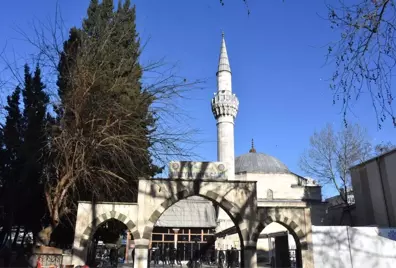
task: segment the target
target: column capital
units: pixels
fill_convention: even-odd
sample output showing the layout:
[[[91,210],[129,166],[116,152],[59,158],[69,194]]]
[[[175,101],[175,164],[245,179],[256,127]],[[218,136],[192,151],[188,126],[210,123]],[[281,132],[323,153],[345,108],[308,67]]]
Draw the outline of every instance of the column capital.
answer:
[[[150,240],[146,239],[136,239],[134,240],[135,246],[135,248],[149,248],[150,242]]]

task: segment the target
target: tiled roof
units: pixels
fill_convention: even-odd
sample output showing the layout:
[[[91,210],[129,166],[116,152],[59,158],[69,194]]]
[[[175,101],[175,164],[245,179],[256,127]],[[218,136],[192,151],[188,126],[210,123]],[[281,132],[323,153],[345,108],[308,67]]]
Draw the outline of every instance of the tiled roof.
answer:
[[[183,227],[198,228],[196,227],[207,228],[216,228],[216,216],[215,209],[211,201],[209,201],[201,197],[195,196],[187,199],[181,200],[166,210],[157,221],[155,226],[160,227],[175,227],[179,228]]]

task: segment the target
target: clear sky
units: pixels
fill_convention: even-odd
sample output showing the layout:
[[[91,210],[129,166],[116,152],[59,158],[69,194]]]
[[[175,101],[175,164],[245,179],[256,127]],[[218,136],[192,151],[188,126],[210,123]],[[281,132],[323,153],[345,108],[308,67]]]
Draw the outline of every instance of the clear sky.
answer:
[[[332,66],[324,66],[328,42],[337,40],[338,35],[332,32],[327,21],[322,18],[327,16],[324,1],[319,0],[281,1],[249,0],[250,17],[242,0],[224,0],[226,6],[221,6],[218,0],[134,0],[137,7],[137,26],[143,41],[148,41],[142,57],[143,62],[159,59],[166,56],[166,62],[177,63],[178,73],[189,80],[198,79],[206,79],[202,90],[193,91],[183,105],[191,118],[190,125],[201,130],[196,139],[202,142],[194,151],[203,160],[215,161],[217,157],[216,138],[216,123],[211,112],[210,101],[216,89],[216,74],[221,38],[221,30],[225,32],[227,46],[233,77],[233,90],[240,100],[240,107],[235,126],[235,147],[236,155],[247,153],[253,137],[257,151],[272,155],[280,159],[294,172],[303,175],[298,165],[298,158],[308,146],[310,134],[322,128],[328,123],[333,123],[337,128],[343,124],[339,106],[332,105],[332,96],[326,80],[331,76]],[[19,28],[33,35],[31,24],[34,19],[45,20],[54,17],[56,0],[19,0],[17,1],[3,1],[0,11],[0,50],[6,45],[6,57],[11,58],[26,58],[34,50],[15,29]],[[396,143],[395,130],[389,121],[382,129],[378,131],[372,107],[369,102],[363,98],[350,115],[351,120],[360,124],[367,129],[373,142],[389,141]],[[88,6],[89,0],[59,0],[60,9],[66,26],[80,25]]]

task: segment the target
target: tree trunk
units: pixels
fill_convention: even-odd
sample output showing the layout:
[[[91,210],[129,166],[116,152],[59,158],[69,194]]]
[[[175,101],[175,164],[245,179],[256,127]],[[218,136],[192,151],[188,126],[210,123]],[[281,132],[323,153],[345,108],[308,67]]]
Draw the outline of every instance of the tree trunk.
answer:
[[[36,246],[42,246],[40,245],[49,246],[50,241],[52,232],[53,232],[54,228],[52,225],[49,226],[43,229],[38,233],[36,241]]]

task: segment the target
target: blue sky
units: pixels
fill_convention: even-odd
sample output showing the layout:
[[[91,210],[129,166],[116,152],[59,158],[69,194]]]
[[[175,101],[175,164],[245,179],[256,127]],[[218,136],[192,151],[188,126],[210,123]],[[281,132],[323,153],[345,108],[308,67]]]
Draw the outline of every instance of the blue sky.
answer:
[[[216,123],[211,112],[210,101],[216,89],[216,71],[220,47],[221,31],[225,32],[226,40],[233,76],[233,89],[240,101],[240,107],[235,126],[235,146],[236,156],[248,152],[253,137],[257,151],[272,155],[283,161],[292,171],[304,175],[298,166],[298,158],[308,146],[310,134],[322,128],[328,123],[333,123],[337,128],[343,124],[339,106],[332,105],[332,96],[326,80],[331,76],[332,66],[324,66],[328,43],[338,39],[337,33],[332,32],[327,21],[319,16],[327,17],[323,1],[307,0],[294,1],[290,0],[280,1],[249,0],[250,17],[242,0],[225,0],[225,6],[221,6],[218,0],[134,0],[137,7],[137,25],[143,42],[148,41],[142,57],[143,63],[165,57],[168,63],[177,63],[178,74],[190,80],[205,79],[204,89],[191,92],[188,100],[182,105],[191,118],[189,124],[201,131],[195,138],[202,143],[194,151],[203,160],[216,160]],[[55,0],[20,0],[18,1],[3,1],[0,11],[0,48],[6,47],[7,58],[25,59],[34,50],[15,29],[19,28],[33,36],[31,24],[34,19],[46,20],[55,16]],[[363,98],[354,108],[349,120],[357,122],[367,129],[373,142],[389,141],[396,143],[395,130],[389,121],[382,129],[378,131],[372,107],[369,102]],[[60,9],[66,26],[79,25],[86,12],[89,0],[59,0]]]

